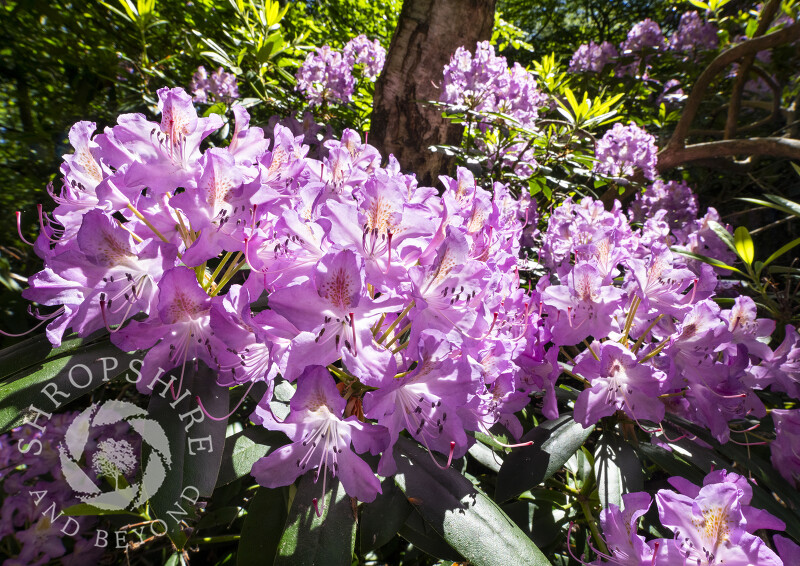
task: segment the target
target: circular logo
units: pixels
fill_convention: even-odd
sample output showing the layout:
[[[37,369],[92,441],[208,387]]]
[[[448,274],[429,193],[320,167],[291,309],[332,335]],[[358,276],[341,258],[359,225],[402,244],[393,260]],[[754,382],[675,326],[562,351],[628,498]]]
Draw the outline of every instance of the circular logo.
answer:
[[[79,499],[85,503],[104,510],[122,510],[136,508],[155,494],[162,484],[171,463],[168,438],[158,422],[147,418],[147,411],[125,401],[110,400],[100,404],[93,404],[78,415],[67,429],[64,442],[59,446],[60,460],[64,477]],[[128,484],[122,476],[136,469],[136,459],[133,447],[127,440],[106,439],[99,442],[90,462],[86,462],[97,475],[112,479],[113,490],[105,491],[98,487],[78,462],[83,458],[89,440],[92,427],[100,427],[125,422],[141,437],[143,453],[146,445],[150,449],[139,481]]]

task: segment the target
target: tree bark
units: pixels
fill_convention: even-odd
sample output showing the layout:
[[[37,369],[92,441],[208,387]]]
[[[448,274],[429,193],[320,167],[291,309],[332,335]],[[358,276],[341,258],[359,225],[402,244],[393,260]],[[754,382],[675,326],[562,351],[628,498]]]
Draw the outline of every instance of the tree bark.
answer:
[[[458,47],[463,46],[474,52],[477,42],[490,39],[496,0],[405,0],[382,73],[376,84],[369,142],[380,150],[383,155],[394,154],[404,171],[416,173],[419,182],[424,185],[434,185],[439,174],[447,174],[452,163],[442,152],[431,152],[428,148],[433,145],[458,145],[462,134],[462,127],[451,123],[441,117],[441,109],[425,105],[425,101],[438,100],[441,92],[442,70]]]

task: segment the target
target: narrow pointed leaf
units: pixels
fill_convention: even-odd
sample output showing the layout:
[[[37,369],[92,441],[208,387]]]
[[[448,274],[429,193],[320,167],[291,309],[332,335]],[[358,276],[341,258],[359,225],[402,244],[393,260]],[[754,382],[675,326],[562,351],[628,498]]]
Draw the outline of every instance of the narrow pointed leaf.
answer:
[[[771,263],[776,259],[798,245],[800,245],[800,238],[797,238],[778,249],[778,250],[769,256],[762,265],[762,269]]]
[[[734,236],[735,249],[737,254],[747,265],[751,265],[754,259],[754,246],[753,241],[747,228],[743,226],[740,226],[735,229]]]

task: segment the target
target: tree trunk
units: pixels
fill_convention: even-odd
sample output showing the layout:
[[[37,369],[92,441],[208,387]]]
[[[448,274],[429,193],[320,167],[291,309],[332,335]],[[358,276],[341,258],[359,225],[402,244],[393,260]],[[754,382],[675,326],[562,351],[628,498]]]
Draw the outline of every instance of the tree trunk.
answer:
[[[496,0],[405,0],[382,73],[376,85],[369,141],[385,155],[394,154],[404,171],[416,173],[419,183],[433,187],[439,174],[446,174],[453,162],[441,152],[431,152],[428,148],[432,145],[458,145],[464,128],[441,118],[441,109],[420,102],[440,99],[443,68],[458,47],[463,46],[474,52],[477,42],[490,39]]]

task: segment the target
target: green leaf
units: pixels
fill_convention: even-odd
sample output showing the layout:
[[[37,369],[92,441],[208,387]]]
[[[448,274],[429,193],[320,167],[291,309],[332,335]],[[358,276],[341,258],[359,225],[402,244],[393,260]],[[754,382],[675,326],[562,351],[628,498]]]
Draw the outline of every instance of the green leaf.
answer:
[[[746,274],[737,268],[730,266],[718,260],[702,255],[672,247],[671,250],[675,253],[701,261],[715,267],[735,272],[745,276]]]
[[[800,216],[800,213],[796,212],[795,210],[773,202],[750,198],[740,198],[736,200],[740,200],[767,207],[783,212],[788,215],[793,216]]]
[[[464,561],[463,557],[446,542],[438,532],[429,525],[415,509],[414,508],[408,517],[406,522],[398,532],[399,535],[420,550],[440,560],[456,562],[460,562]]]
[[[212,114],[217,114],[224,117],[226,111],[227,105],[223,102],[217,102],[211,106],[203,113],[203,117],[208,117]]]
[[[540,548],[549,546],[558,540],[563,538],[564,533],[559,523],[566,516],[565,512],[552,502],[540,500],[535,501],[525,500],[515,500],[504,504],[501,507],[515,522]]]
[[[247,508],[247,514],[242,529],[241,537],[238,547],[236,566],[261,566],[265,564],[272,564],[277,553],[281,534],[284,529],[288,515],[288,487],[273,489],[259,487]]]
[[[221,462],[221,466],[217,480],[217,486],[225,485],[250,473],[253,464],[266,455],[272,450],[287,443],[287,437],[282,432],[270,431],[260,426],[252,426],[225,439],[225,445]]]
[[[196,517],[195,507],[198,497],[211,497],[217,481],[223,452],[227,420],[216,421],[204,416],[194,397],[200,398],[206,411],[213,415],[223,415],[229,412],[228,389],[216,385],[216,374],[201,362],[196,369],[189,367],[185,368],[183,384],[178,392],[178,378],[173,382],[179,402],[174,399],[168,387],[156,382],[147,411],[164,429],[170,444],[171,465],[167,472],[165,481],[149,501],[151,509],[155,515],[166,523],[168,535],[178,549],[182,549],[187,541],[181,522],[188,523]],[[170,372],[159,379],[167,384],[172,377]]]
[[[136,373],[140,366],[134,362],[140,360],[138,353],[123,353],[106,339],[77,349],[66,355],[30,366],[9,376],[0,387],[0,432],[4,432],[22,424],[32,407],[47,413],[63,410],[64,406],[89,393],[104,383],[124,375],[133,382],[136,378]]]
[[[762,268],[767,266],[779,257],[793,248],[800,244],[800,237],[790,242],[780,248],[766,259],[762,266]]]
[[[284,45],[284,41],[280,32],[275,32],[265,39],[263,46],[258,51],[256,54],[256,58],[259,63],[265,63],[274,55],[280,52]]]
[[[287,523],[280,540],[275,566],[350,566],[356,537],[355,508],[338,479],[327,478],[327,486],[324,496],[324,508],[320,507],[321,517],[317,516],[313,503],[313,499],[319,499],[318,505],[323,505],[322,491],[323,481],[314,482],[315,471],[304,475],[301,479],[289,513]]]
[[[502,502],[512,498],[542,483],[562,468],[567,461],[583,444],[594,429],[594,426],[584,429],[582,425],[574,421],[570,413],[553,420],[547,421],[522,436],[521,442],[533,441],[533,445],[515,449],[506,457],[498,475],[495,499]]]
[[[752,265],[754,258],[754,246],[752,238],[747,228],[743,226],[740,226],[735,229],[734,236],[734,240],[735,250],[738,256],[748,265]]]
[[[781,206],[790,211],[790,213],[796,216],[800,217],[800,204],[797,203],[776,195],[768,194],[764,196],[771,201]]]
[[[495,502],[454,469],[441,469],[432,460],[428,452],[413,441],[401,436],[396,443],[395,459],[398,469],[395,480],[423,518],[451,546],[475,566],[505,565],[512,564],[519,566],[544,566],[550,564],[543,554]]]
[[[413,510],[405,495],[396,485],[393,478],[386,478],[381,483],[382,491],[373,502],[363,504],[359,522],[360,532],[360,549],[363,554],[380,547],[389,542],[403,526]]]
[[[596,448],[595,455],[595,474],[601,506],[606,509],[610,503],[622,508],[622,495],[629,493],[643,490],[644,484],[644,476],[641,464],[632,447],[615,435],[604,432]]]
[[[0,378],[5,378],[24,369],[34,366],[48,359],[54,359],[68,355],[82,347],[103,339],[108,342],[107,336],[101,339],[83,339],[74,334],[64,340],[59,348],[53,348],[45,334],[38,334],[0,351]]]

